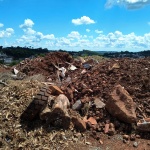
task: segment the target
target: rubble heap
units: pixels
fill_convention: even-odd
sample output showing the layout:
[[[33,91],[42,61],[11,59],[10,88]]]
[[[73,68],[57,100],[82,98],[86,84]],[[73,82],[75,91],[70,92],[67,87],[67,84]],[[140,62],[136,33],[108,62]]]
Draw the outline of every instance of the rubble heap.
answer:
[[[65,62],[71,63],[73,60],[73,58],[67,53],[63,52],[50,52],[52,53],[48,53],[45,57],[39,57],[31,59],[28,59],[28,58],[24,60],[18,65],[16,67],[20,72],[24,73],[29,76],[35,75],[37,74],[41,74],[48,77],[49,75],[52,79],[56,80],[56,73],[57,67],[56,69],[55,65],[59,67],[61,66],[66,67],[69,65]]]
[[[15,67],[20,71],[28,76],[24,79],[15,81],[8,80],[0,92],[0,104],[1,110],[0,117],[0,121],[3,122],[0,126],[3,130],[0,134],[0,147],[7,149],[19,149],[23,148],[30,149],[36,148],[43,149],[47,149],[51,147],[56,148],[62,144],[66,147],[66,139],[73,142],[78,140],[86,144],[90,144],[84,140],[85,135],[78,132],[90,131],[90,135],[101,144],[103,143],[101,137],[104,133],[109,136],[116,135],[122,135],[122,141],[127,144],[129,140],[134,141],[140,137],[149,139],[150,123],[150,58],[138,59],[131,59],[127,58],[117,59],[111,59],[100,62],[97,62],[93,60],[83,61],[76,61],[71,56],[66,53],[56,52],[45,55],[47,56],[33,59],[27,59]],[[67,73],[63,76],[61,81],[57,85],[58,76],[57,71],[60,69],[57,67],[64,67]],[[47,81],[40,82],[43,76],[52,78],[51,82]],[[40,79],[40,80],[33,80],[35,76]],[[135,147],[137,147],[138,143],[134,142]],[[54,132],[54,130],[59,130],[58,132]],[[31,79],[29,82],[26,78]],[[42,77],[39,74],[42,74]]]

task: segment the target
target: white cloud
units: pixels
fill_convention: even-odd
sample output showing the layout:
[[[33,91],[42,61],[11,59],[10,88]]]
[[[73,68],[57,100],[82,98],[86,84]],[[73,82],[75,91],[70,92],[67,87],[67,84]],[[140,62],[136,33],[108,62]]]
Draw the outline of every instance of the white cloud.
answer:
[[[150,0],[107,0],[106,5],[107,8],[110,8],[115,5],[122,5],[126,7],[128,9],[138,9],[143,7],[149,4],[150,4]]]
[[[44,47],[50,49],[56,49],[77,50],[85,49],[94,50],[140,50],[149,49],[150,47],[150,33],[147,33],[143,35],[137,35],[133,32],[131,33],[125,34],[120,31],[111,32],[107,34],[104,34],[103,31],[97,29],[93,35],[89,35],[89,33],[85,34],[82,34],[77,31],[71,31],[67,36],[61,37],[55,37],[55,35],[50,33],[46,34],[41,33],[43,32],[35,31],[32,27],[34,23],[30,23],[25,21],[23,25],[22,23],[21,29],[25,32],[24,33],[20,38],[16,39],[16,43],[14,42],[13,41],[13,45],[26,46],[40,47]],[[14,30],[11,28],[7,28],[4,30],[0,30],[0,38],[4,38],[9,37],[13,34],[14,34]],[[91,30],[87,29],[86,29],[87,32]]]
[[[68,37],[72,39],[80,39],[81,37],[80,33],[77,31],[72,31],[69,35],[68,33]]]
[[[43,39],[49,39],[47,40],[55,39],[55,38],[54,34],[46,34],[48,35],[43,35]]]
[[[36,31],[33,29],[32,28],[34,24],[34,22],[32,20],[28,19],[27,18],[24,22],[24,24],[22,24],[18,27],[22,28],[23,32],[24,30],[24,35],[23,35],[18,39],[16,41],[18,44],[23,43],[27,45],[41,45],[39,44],[43,41],[49,42],[46,40],[54,40],[55,38],[56,37],[52,34],[47,34],[45,35],[41,32]]]
[[[95,33],[102,34],[104,32],[100,30],[95,30]]]
[[[3,27],[4,26],[1,22],[0,25],[0,27]]]
[[[24,22],[24,24],[22,24],[18,27],[23,28],[33,28],[31,27],[35,24],[34,23],[31,19],[25,19]]]
[[[72,23],[76,25],[89,24],[94,24],[95,22],[95,21],[86,16],[84,16],[80,17],[82,18],[72,19]]]
[[[6,30],[4,30],[0,31],[0,38],[9,37],[13,34],[14,34],[14,30],[11,28],[6,28]]]
[[[105,34],[99,30],[97,30],[99,34],[96,37],[92,36],[82,35],[77,31],[73,31],[65,37],[56,37],[52,34],[48,34],[44,35],[44,34],[40,32],[36,32],[36,30],[34,34],[27,34],[23,35],[20,39],[17,40],[18,43],[24,43],[25,45],[38,46],[43,47],[43,45],[47,46],[47,48],[52,49],[57,49],[76,50],[86,49],[95,50],[140,50],[149,49],[150,47],[150,33],[147,33],[142,36],[139,36],[137,35],[133,32],[128,34],[124,34],[120,31],[111,32],[107,34]]]
[[[31,28],[27,28],[22,30],[27,34],[31,35],[36,33],[36,31]]]
[[[90,32],[90,29],[86,29],[86,32]]]

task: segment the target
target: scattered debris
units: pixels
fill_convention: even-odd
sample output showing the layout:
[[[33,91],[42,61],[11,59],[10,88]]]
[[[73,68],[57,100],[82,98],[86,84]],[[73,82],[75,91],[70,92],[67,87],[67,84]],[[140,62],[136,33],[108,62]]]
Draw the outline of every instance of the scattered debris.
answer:
[[[17,75],[19,72],[16,68],[15,66],[14,70],[13,70],[15,75]]]
[[[100,62],[90,59],[87,61],[80,61],[74,60],[68,53],[54,52],[45,56],[32,59],[26,59],[16,66],[16,69],[20,71],[12,78],[10,73],[7,77],[3,71],[0,76],[1,85],[3,85],[0,92],[0,105],[1,109],[0,116],[0,120],[2,123],[0,126],[3,130],[0,134],[0,148],[5,149],[21,149],[19,148],[31,149],[35,148],[44,149],[51,147],[58,150],[58,146],[66,145],[60,149],[64,149],[68,144],[68,142],[76,143],[81,142],[87,145],[93,145],[94,142],[90,141],[87,144],[86,137],[88,133],[103,146],[108,143],[101,136],[108,136],[111,141],[115,135],[119,134],[124,142],[128,145],[136,147],[140,147],[139,142],[136,142],[136,138],[140,139],[149,138],[150,121],[149,117],[150,117],[149,105],[150,101],[150,62],[149,58],[139,59],[131,59],[127,58],[117,59],[112,59],[104,60]],[[59,82],[57,71],[60,71],[60,75],[63,79]],[[1,69],[9,69],[4,67]],[[135,141],[134,143],[129,142],[131,141]]]

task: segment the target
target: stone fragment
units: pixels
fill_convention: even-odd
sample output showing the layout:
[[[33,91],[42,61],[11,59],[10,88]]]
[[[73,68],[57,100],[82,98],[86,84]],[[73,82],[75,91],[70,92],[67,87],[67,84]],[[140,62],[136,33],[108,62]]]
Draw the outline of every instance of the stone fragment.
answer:
[[[70,68],[68,69],[73,71],[77,69],[76,66],[72,65],[69,67]]]
[[[85,74],[87,72],[84,68],[81,72],[81,74]]]
[[[99,140],[99,142],[102,146],[104,144],[102,140]]]
[[[80,118],[74,116],[72,117],[72,121],[74,125],[74,126],[76,129],[77,130],[81,131],[82,132],[86,130],[86,123]]]
[[[133,101],[133,100],[129,94],[121,85],[117,85],[114,89],[112,93],[111,92],[111,96],[106,105],[106,108],[110,114],[114,116],[118,119],[124,122],[129,123],[135,123],[136,121],[135,104]]]
[[[111,136],[115,134],[116,133],[115,128],[110,128],[108,132],[109,135]]]
[[[81,100],[78,100],[73,104],[72,109],[75,110],[80,110],[82,106]]]
[[[109,123],[107,123],[105,124],[104,133],[108,133],[109,129]]]
[[[123,135],[123,139],[128,140],[129,140],[129,135]]]
[[[94,101],[94,103],[96,107],[97,108],[101,108],[105,107],[105,104],[98,98],[97,97]]]
[[[96,122],[95,118],[91,117],[86,121],[89,122],[93,125],[96,125],[97,124],[97,120]]]
[[[138,142],[134,142],[133,145],[134,147],[138,147]]]

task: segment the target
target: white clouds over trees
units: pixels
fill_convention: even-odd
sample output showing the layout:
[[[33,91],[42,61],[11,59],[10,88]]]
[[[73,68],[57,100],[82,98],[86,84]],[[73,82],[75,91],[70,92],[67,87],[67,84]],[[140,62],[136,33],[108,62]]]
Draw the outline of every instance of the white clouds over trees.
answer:
[[[83,49],[100,50],[129,50],[134,50],[134,49],[138,50],[149,49],[150,47],[150,33],[146,33],[143,35],[137,35],[133,32],[131,33],[125,34],[120,31],[111,32],[106,34],[101,30],[97,29],[96,30],[92,29],[86,29],[85,27],[83,34],[76,30],[77,31],[72,31],[65,36],[56,37],[55,35],[51,33],[45,34],[41,32],[33,30],[34,22],[30,19],[26,19],[23,24],[22,23],[19,27],[23,30],[24,33],[19,38],[15,39],[14,38],[14,45],[24,46],[43,47],[50,49],[54,49],[79,50]],[[14,29],[10,28],[6,28],[5,30],[0,30],[0,39],[5,38],[11,37],[14,33]],[[13,45],[13,44],[8,45],[10,46]]]

